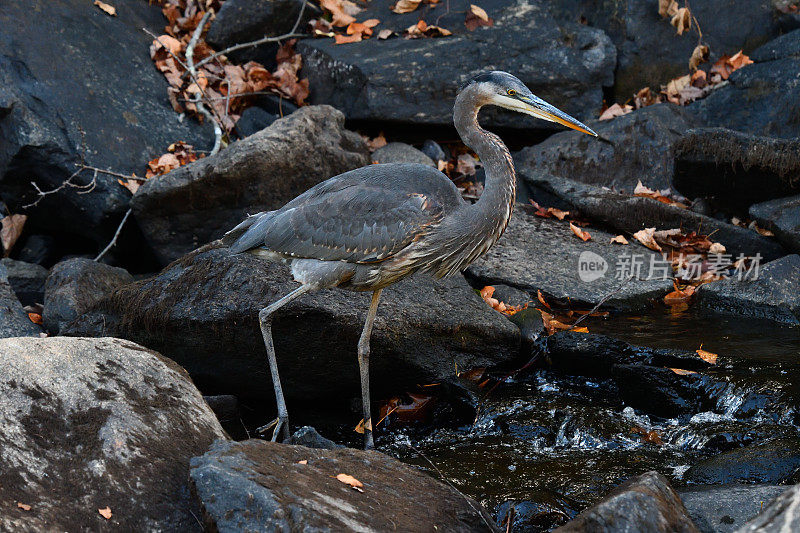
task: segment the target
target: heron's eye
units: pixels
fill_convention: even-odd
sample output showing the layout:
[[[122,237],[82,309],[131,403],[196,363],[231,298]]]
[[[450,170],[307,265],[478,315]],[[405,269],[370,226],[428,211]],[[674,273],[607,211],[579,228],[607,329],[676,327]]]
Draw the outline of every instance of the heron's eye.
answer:
[[[515,96],[517,94],[515,90],[513,89],[508,89],[507,92],[508,95],[511,96]]]

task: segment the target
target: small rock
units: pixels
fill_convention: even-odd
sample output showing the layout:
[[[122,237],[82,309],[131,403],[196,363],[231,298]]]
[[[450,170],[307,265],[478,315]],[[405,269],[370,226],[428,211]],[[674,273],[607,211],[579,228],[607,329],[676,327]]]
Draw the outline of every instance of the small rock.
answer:
[[[540,144],[522,150],[514,155],[517,168],[524,180],[547,174],[632,193],[639,180],[650,188],[659,190],[670,187],[674,169],[674,158],[671,151],[673,145],[684,131],[699,125],[699,121],[682,107],[664,103],[647,107],[609,121],[590,121],[588,125],[612,143],[607,143],[575,131],[565,131],[553,135]]]
[[[731,533],[739,528],[746,522],[756,516],[765,505],[786,490],[786,486],[772,485],[708,485],[704,486],[691,486],[681,491],[680,496],[690,516],[701,532]]]
[[[756,62],[765,62],[783,58],[800,56],[800,29],[796,29],[778,37],[756,49],[749,57]]]
[[[495,511],[497,525],[504,530],[508,525],[509,513],[513,513],[510,530],[520,532],[548,531],[558,526],[566,523],[576,515],[575,504],[562,495],[546,490],[539,490],[535,500],[513,501],[507,501],[499,505]]]
[[[83,258],[73,258],[59,263],[52,268],[45,284],[44,311],[43,316],[45,328],[52,332],[57,333],[67,324],[117,288],[133,281],[132,277],[126,270]]]
[[[573,520],[563,526],[556,529],[553,533],[614,533],[624,531],[643,533],[694,533],[698,532],[680,498],[663,475],[652,471],[630,479],[612,491],[599,502],[590,508],[582,512]]]
[[[6,503],[0,517],[0,531],[101,531],[118,524],[135,531],[189,531],[198,528],[194,517],[200,512],[189,496],[188,475],[190,458],[206,451],[212,442],[227,436],[183,369],[160,355],[128,341],[108,338],[100,339],[53,337],[40,339],[18,338],[0,340],[3,365],[0,384],[0,463],[3,472],[0,499]],[[110,506],[113,517],[109,523],[96,510]],[[23,511],[11,503],[18,501],[31,506],[32,512]]]
[[[31,305],[44,302],[44,287],[46,279],[48,275],[48,270],[38,264],[28,263],[7,258],[3,258],[0,262],[6,267],[8,281],[17,297],[24,306]]]
[[[800,195],[787,198],[781,198],[752,205],[749,211],[750,216],[762,227],[774,232],[777,239],[788,249],[800,254]]]
[[[48,235],[33,234],[24,239],[22,243],[18,244],[19,250],[15,254],[17,260],[28,263],[37,264],[47,268],[53,265],[59,258],[56,251],[58,243],[55,237]]]
[[[66,329],[71,335],[120,336],[137,340],[162,352],[186,367],[193,376],[215,390],[272,402],[272,385],[257,317],[259,310],[298,287],[286,266],[264,261],[250,254],[232,255],[215,243],[187,255],[154,277],[119,289]],[[373,393],[395,391],[425,383],[458,381],[453,368],[486,367],[512,361],[519,356],[520,338],[518,328],[484,303],[461,275],[438,281],[419,274],[384,289],[372,336],[370,370]],[[275,317],[273,334],[283,387],[288,401],[307,402],[360,395],[356,348],[368,307],[369,295],[334,289],[310,293],[282,308]]]
[[[236,130],[242,139],[260,131],[274,123],[279,117],[257,106],[253,106],[244,110],[240,118],[236,124]]]
[[[9,283],[7,269],[5,263],[0,263],[0,338],[31,336],[37,336],[41,333],[41,329],[29,319],[22,306]]]
[[[342,113],[328,106],[307,106],[251,136],[236,142],[217,154],[178,168],[156,180],[149,180],[141,186],[131,203],[135,217],[146,239],[162,263],[166,264],[199,246],[219,237],[237,224],[249,213],[278,208],[321,181],[348,170],[369,164],[367,148],[356,133],[346,130]]]
[[[789,324],[800,324],[800,255],[794,254],[760,265],[757,279],[747,279],[739,280],[732,277],[725,280],[703,285],[698,292],[698,304],[718,312],[768,319]]]
[[[672,283],[669,279],[635,280],[623,282],[629,274],[618,280],[615,270],[634,254],[640,255],[644,264],[648,264],[653,252],[635,243],[625,247],[609,243],[613,235],[591,227],[585,229],[593,236],[587,243],[577,238],[566,221],[536,217],[520,212],[514,214],[505,233],[494,247],[470,266],[466,272],[481,285],[507,284],[526,290],[534,298],[540,289],[547,298],[592,307],[611,294],[604,306],[618,309],[640,309],[670,291]],[[591,272],[580,270],[591,268],[597,269]]]
[[[204,521],[208,528],[222,533],[238,531],[442,531],[462,532],[495,531],[492,519],[480,504],[415,469],[379,452],[348,449],[322,450],[255,440],[241,442],[216,442],[205,455],[192,459],[190,478],[193,493],[202,509]],[[358,492],[335,477],[340,474],[349,476],[360,485]]]
[[[797,482],[797,472],[800,467],[800,439],[792,438],[783,438],[760,444],[755,444],[728,451],[695,464],[685,473],[684,480],[690,483],[701,484],[761,483],[775,484],[789,482]]]
[[[784,492],[776,498],[755,518],[743,526],[737,533],[781,533],[800,530],[800,495],[800,485],[795,485]]]
[[[422,152],[435,162],[441,161],[445,161],[449,158],[442,147],[436,142],[430,139],[426,139],[423,143],[421,150]]]
[[[800,186],[800,141],[792,139],[782,139],[750,135],[722,128],[703,128],[690,130],[675,144],[675,169],[674,184],[678,191],[690,198],[711,198],[716,203],[733,212],[745,212],[751,204],[799,193]]]
[[[344,447],[322,436],[312,427],[308,426],[304,426],[296,430],[291,437],[291,444],[296,445],[304,446],[308,448],[333,450],[332,449],[342,448]]]
[[[407,144],[398,142],[391,142],[380,148],[375,151],[372,156],[372,160],[377,163],[416,163],[436,167],[436,165],[432,159],[421,151]]]

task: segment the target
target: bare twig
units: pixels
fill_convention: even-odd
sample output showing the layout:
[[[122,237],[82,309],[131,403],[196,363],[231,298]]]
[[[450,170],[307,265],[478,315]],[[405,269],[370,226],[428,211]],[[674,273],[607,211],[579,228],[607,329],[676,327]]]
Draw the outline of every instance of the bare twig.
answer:
[[[124,225],[133,210],[130,207],[126,212],[119,225],[113,237],[106,247],[94,258],[94,261],[97,262],[115,245],[119,236]]]
[[[39,202],[47,196],[57,193],[67,188],[72,188],[79,189],[78,194],[85,194],[91,192],[96,187],[97,171],[95,171],[92,180],[86,184],[81,184],[73,183],[73,179],[77,177],[85,168],[79,168],[56,188],[50,190],[44,191],[33,181],[31,181],[31,185],[36,189],[37,195],[37,199],[32,203],[22,206],[23,209],[34,207],[39,204]]]
[[[148,179],[144,177],[138,177],[134,175],[128,175],[108,170],[103,169],[88,165],[83,164],[79,164],[80,168],[86,170],[92,170],[96,172],[113,176],[124,179],[138,181],[145,181]]]
[[[215,140],[214,145],[209,155],[215,155],[221,147],[222,131],[219,121],[215,120],[211,113],[207,110],[202,100],[204,93],[197,81],[197,76],[196,67],[194,63],[194,50],[197,43],[208,20],[214,11],[207,10],[194,32],[188,45],[185,54],[187,62],[188,70],[200,93],[195,93],[195,98],[194,103],[198,111],[206,117],[212,124],[214,128]]]

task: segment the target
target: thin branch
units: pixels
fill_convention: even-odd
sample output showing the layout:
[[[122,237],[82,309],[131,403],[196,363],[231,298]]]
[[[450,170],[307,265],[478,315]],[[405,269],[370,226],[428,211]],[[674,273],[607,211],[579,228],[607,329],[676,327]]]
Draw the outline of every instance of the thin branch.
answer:
[[[299,12],[296,20],[292,28],[288,34],[294,34],[297,30],[302,20],[307,4],[307,0],[303,0],[301,8]]]
[[[266,37],[250,42],[238,44],[227,48],[219,52],[210,55],[196,64],[196,67],[199,68],[218,57],[240,49],[256,46],[272,42],[278,42],[286,39],[303,37],[307,36],[306,34],[293,32],[275,37]]]
[[[109,243],[94,259],[95,262],[99,262],[99,261],[116,243],[119,236],[124,225],[133,210],[130,207],[126,212],[119,225],[113,237]]]
[[[187,62],[188,70],[198,89],[200,94],[196,93],[194,103],[198,111],[206,117],[212,124],[214,128],[215,140],[214,145],[210,153],[213,156],[218,152],[221,146],[222,130],[219,122],[213,118],[211,114],[206,108],[201,99],[204,94],[202,89],[197,82],[197,74],[196,67],[194,63],[194,50],[197,43],[208,20],[214,11],[207,10],[194,32],[188,45],[185,54]]]
[[[103,169],[88,165],[82,164],[77,164],[84,170],[92,170],[96,172],[113,176],[129,180],[140,181],[145,181],[148,179],[144,177],[138,177],[134,175],[128,175],[108,170]]]
[[[79,189],[78,193],[85,194],[91,192],[96,186],[97,172],[95,172],[91,181],[86,184],[81,184],[73,183],[72,180],[78,176],[85,168],[79,168],[56,188],[50,190],[44,191],[33,181],[31,181],[31,185],[36,189],[37,195],[37,199],[32,203],[22,206],[23,209],[37,206],[42,199],[49,195],[57,193],[66,188],[72,188]]]

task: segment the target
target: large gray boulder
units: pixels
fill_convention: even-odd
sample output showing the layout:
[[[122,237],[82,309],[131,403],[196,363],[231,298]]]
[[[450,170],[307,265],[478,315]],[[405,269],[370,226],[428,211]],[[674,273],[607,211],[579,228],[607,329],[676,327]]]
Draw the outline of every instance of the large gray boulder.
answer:
[[[775,484],[799,481],[797,473],[800,468],[800,438],[780,438],[766,442],[733,449],[702,461],[691,466],[684,476],[685,481],[696,484],[763,483]]]
[[[753,279],[755,271],[745,279],[740,280],[734,277],[702,286],[698,293],[698,304],[719,312],[768,319],[789,324],[800,324],[800,255],[794,254],[759,266],[757,279]]]
[[[518,170],[524,180],[548,174],[583,182],[632,192],[639,180],[652,189],[670,188],[674,169],[674,159],[672,147],[684,132],[701,124],[697,118],[683,108],[672,104],[665,103],[647,107],[607,121],[592,121],[588,125],[611,142],[604,142],[576,131],[566,131],[555,134],[540,144],[526,148],[515,154],[514,159]]]
[[[273,394],[263,341],[257,318],[259,310],[298,287],[286,266],[265,262],[249,254],[231,255],[227,249],[208,246],[187,255],[151,279],[123,287],[71,324],[64,332],[69,335],[120,336],[160,351],[186,368],[195,379],[220,392],[271,400]],[[373,394],[382,394],[419,384],[456,380],[455,370],[499,364],[517,357],[521,338],[517,327],[486,305],[460,275],[438,282],[420,274],[384,289],[372,337],[371,380]],[[345,394],[360,395],[356,347],[371,295],[334,289],[308,294],[280,309],[275,317],[273,334],[284,391],[290,401],[342,398]]]
[[[276,209],[314,185],[339,173],[369,164],[368,150],[358,134],[344,129],[344,114],[328,106],[309,106],[273,123],[270,127],[233,144],[220,153],[174,170],[167,175],[145,182],[131,201],[137,222],[156,255],[165,264],[200,246],[219,237],[240,222],[247,215],[258,211]]]
[[[574,235],[567,221],[539,218],[519,212],[514,214],[503,237],[487,253],[472,264],[465,272],[482,285],[504,284],[526,290],[534,300],[539,290],[548,298],[590,307],[599,303],[604,298],[611,295],[605,303],[605,307],[619,309],[641,309],[671,290],[672,281],[663,277],[650,280],[637,278],[647,276],[646,268],[631,281],[624,282],[632,272],[625,271],[626,264],[633,264],[630,257],[637,255],[645,266],[649,266],[651,256],[655,257],[655,253],[633,241],[628,247],[609,243],[615,235],[593,228],[585,228],[593,237],[585,243]],[[595,268],[596,278],[586,269]]]
[[[121,529],[141,531],[187,531],[196,529],[197,506],[191,501],[188,484],[189,459],[204,452],[213,441],[227,437],[184,370],[160,355],[128,341],[107,338],[99,339],[53,337],[41,339],[17,338],[0,340],[3,368],[0,383],[0,467],[3,474],[0,496],[4,508],[0,516],[0,529],[7,531],[61,531]],[[110,508],[112,517],[106,520],[97,510]],[[15,502],[30,506],[30,511],[18,507]]]
[[[136,0],[114,1],[117,16],[112,17],[85,0],[67,0],[55,3],[48,0],[27,0],[0,4],[0,139],[0,197],[17,211],[37,197],[32,181],[45,191],[56,188],[78,169],[74,165],[80,161],[100,168],[141,174],[146,162],[164,152],[170,144],[180,139],[201,149],[209,147],[211,132],[193,120],[180,120],[167,100],[167,81],[153,66],[148,50],[153,39],[142,31],[143,26],[160,35],[166,23],[159,6]],[[111,237],[128,206],[130,193],[118,184],[115,176],[98,174],[95,188],[89,192],[69,187],[42,200],[35,208],[29,209],[28,229],[59,234],[76,234],[104,246]],[[72,182],[86,185],[92,178],[92,171],[85,171]],[[136,83],[131,81],[131,73],[136,72]]]
[[[31,321],[13,291],[8,279],[8,273],[5,264],[0,263],[0,338],[30,336],[37,336],[41,333],[41,329]]]
[[[727,485],[692,485],[680,491],[680,496],[690,516],[699,529],[704,532],[723,533],[732,533],[757,515],[764,507],[768,503],[786,490],[786,486],[776,485],[758,485],[731,484]]]
[[[714,241],[722,243],[735,260],[739,253],[752,257],[759,253],[764,260],[773,260],[786,254],[783,248],[774,238],[763,236],[753,229],[737,226],[697,212],[661,202],[648,197],[632,196],[629,192],[621,193],[604,188],[546,174],[534,175],[524,175],[526,181],[532,188],[532,196],[544,204],[556,203],[560,207],[577,211],[593,220],[627,235],[631,235],[642,229],[653,227],[660,230],[680,228],[687,232],[695,231],[699,234],[711,235]]]
[[[58,263],[52,268],[46,281],[43,318],[44,325],[51,333],[58,333],[63,327],[104,297],[120,286],[133,282],[133,278],[126,270],[83,258],[73,258]]]
[[[254,439],[241,442],[217,442],[205,455],[193,459],[190,477],[193,493],[201,506],[206,530],[224,533],[247,531],[438,531],[461,532],[496,531],[492,519],[479,503],[414,468],[379,452],[348,449],[327,450],[272,443]],[[359,492],[335,477],[341,474],[352,477],[361,484]]]
[[[774,232],[777,239],[788,249],[796,253],[800,253],[800,195],[791,197],[779,198],[752,205],[749,210],[750,216],[761,226]]]
[[[684,195],[690,198],[704,197],[729,211],[738,209],[741,214],[753,203],[798,194],[800,188],[800,140],[775,138],[751,135],[722,128],[701,128],[688,131],[675,145],[675,167],[674,186]]]
[[[614,533],[624,531],[643,533],[697,533],[698,531],[688,514],[679,496],[662,474],[652,471],[630,479],[612,491],[599,502],[590,508],[582,512],[572,521],[556,529],[553,533]]]
[[[392,121],[417,124],[451,126],[454,98],[461,84],[479,73],[491,70],[504,70],[517,76],[537,95],[580,119],[594,117],[602,105],[602,87],[612,85],[616,53],[613,45],[604,32],[572,22],[557,22],[546,7],[532,0],[505,1],[487,0],[479,4],[494,21],[493,26],[468,31],[463,20],[471,2],[467,0],[451,0],[447,6],[442,3],[433,8],[400,15],[388,10],[395,2],[388,0],[374,0],[357,16],[359,20],[374,18],[381,20],[380,29],[391,29],[400,34],[423,18],[430,24],[437,24],[453,32],[451,37],[409,40],[401,38],[379,40],[375,38],[347,45],[336,45],[333,39],[311,39],[299,41],[297,48],[304,60],[302,75],[310,79],[311,103],[327,103],[339,108],[352,120]],[[544,122],[515,113],[488,109],[483,120],[490,125],[530,129],[550,127]]]

